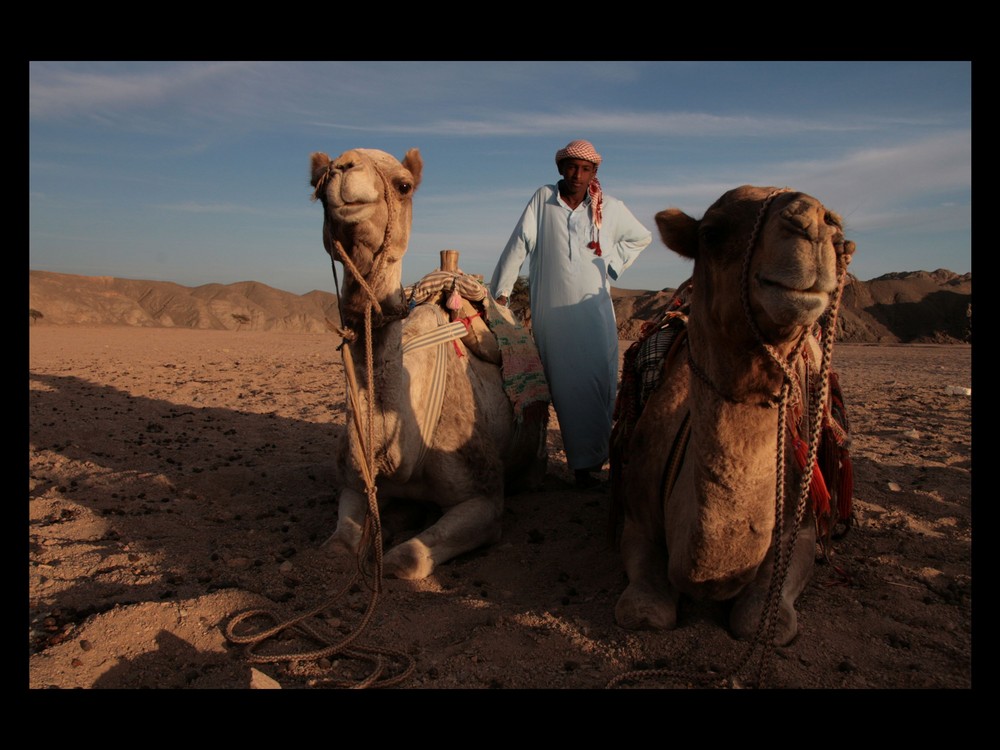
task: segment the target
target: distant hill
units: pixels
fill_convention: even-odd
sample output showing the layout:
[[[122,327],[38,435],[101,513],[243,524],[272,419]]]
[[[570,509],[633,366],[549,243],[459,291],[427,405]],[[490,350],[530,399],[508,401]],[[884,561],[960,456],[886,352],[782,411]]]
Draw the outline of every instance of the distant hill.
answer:
[[[119,325],[230,330],[252,330],[320,333],[327,330],[326,319],[338,324],[337,296],[321,290],[298,296],[254,281],[186,287],[174,283],[29,271],[29,318],[34,325]],[[971,340],[971,273],[960,276],[947,270],[890,273],[867,282],[849,276],[842,300],[838,340],[854,343],[954,343]],[[642,291],[613,289],[613,298],[621,338],[632,339],[639,335],[643,322],[658,320],[674,290]]]
[[[849,343],[952,343],[971,342],[971,272],[961,275],[942,269],[933,272],[919,271],[887,274],[866,282],[849,275],[841,302],[837,340]],[[637,339],[644,321],[656,321],[663,313],[674,289],[657,292],[640,292],[616,290],[613,295],[620,338]]]
[[[336,295],[318,290],[298,296],[254,281],[186,287],[170,282],[144,281],[107,277],[95,277],[36,271],[29,271],[29,308],[41,314],[35,324],[79,325],[120,325],[230,330],[250,330],[304,332],[323,332],[327,330],[326,319],[339,324]]]

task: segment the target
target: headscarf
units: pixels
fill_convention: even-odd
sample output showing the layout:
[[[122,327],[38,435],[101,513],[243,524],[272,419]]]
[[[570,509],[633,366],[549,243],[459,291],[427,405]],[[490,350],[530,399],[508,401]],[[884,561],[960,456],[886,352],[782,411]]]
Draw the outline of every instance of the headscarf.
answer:
[[[569,158],[589,161],[595,165],[595,176],[589,185],[588,192],[591,198],[592,217],[595,229],[599,232],[602,220],[603,195],[600,183],[596,176],[596,172],[603,159],[591,143],[585,140],[573,140],[556,153],[555,160],[558,167],[562,161]],[[597,243],[597,237],[592,244]]]
[[[589,161],[595,165],[595,169],[601,164],[602,158],[591,143],[585,140],[573,140],[562,149],[556,152],[555,160],[558,167],[561,161],[568,158],[574,158]]]

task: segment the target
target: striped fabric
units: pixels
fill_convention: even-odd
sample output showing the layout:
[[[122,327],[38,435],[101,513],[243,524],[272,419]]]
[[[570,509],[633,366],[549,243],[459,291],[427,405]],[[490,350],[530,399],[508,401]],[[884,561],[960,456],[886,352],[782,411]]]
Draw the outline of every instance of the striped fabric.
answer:
[[[476,277],[460,272],[453,272],[438,270],[425,275],[419,282],[408,287],[404,291],[411,305],[421,304],[431,299],[434,295],[444,291],[450,292],[453,288],[458,291],[461,296],[471,301],[482,301],[486,295],[486,288]]]
[[[417,349],[436,344],[443,344],[464,337],[468,330],[462,319],[450,323],[444,324],[435,329],[414,337],[403,343],[402,350],[403,354]]]
[[[437,345],[435,355],[431,383],[431,389],[423,409],[416,410],[421,438],[421,444],[416,467],[422,466],[433,439],[435,429],[440,419],[447,383],[446,364],[449,349],[443,345]],[[409,351],[436,344],[444,344],[465,334],[465,326],[460,322],[456,322],[462,333],[457,336],[445,337],[454,332],[446,329],[454,329],[455,324],[440,325],[435,329],[404,342],[402,349],[404,355]],[[445,314],[435,306],[435,310],[439,324],[443,324],[446,319]]]

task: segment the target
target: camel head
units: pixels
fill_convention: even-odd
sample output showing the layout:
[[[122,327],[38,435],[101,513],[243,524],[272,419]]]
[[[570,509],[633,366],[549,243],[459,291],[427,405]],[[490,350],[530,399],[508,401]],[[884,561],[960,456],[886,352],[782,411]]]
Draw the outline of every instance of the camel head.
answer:
[[[422,162],[418,149],[409,150],[401,163],[388,153],[372,149],[352,149],[331,160],[327,154],[319,152],[311,154],[311,185],[315,188],[314,199],[320,201],[324,208],[324,245],[334,258],[340,259],[333,243],[340,242],[360,272],[367,277],[377,254],[387,252],[387,263],[397,263],[406,251],[412,219],[412,197],[421,180]]]
[[[727,192],[707,210],[702,220],[695,220],[675,208],[659,212],[655,218],[664,243],[676,252],[695,261],[693,307],[699,307],[708,325],[714,326],[717,336],[727,336],[734,345],[749,345],[756,337],[754,326],[765,343],[779,346],[797,341],[802,331],[812,326],[833,301],[840,277],[854,250],[854,243],[844,239],[841,219],[814,198],[803,193],[766,187],[743,186]]]

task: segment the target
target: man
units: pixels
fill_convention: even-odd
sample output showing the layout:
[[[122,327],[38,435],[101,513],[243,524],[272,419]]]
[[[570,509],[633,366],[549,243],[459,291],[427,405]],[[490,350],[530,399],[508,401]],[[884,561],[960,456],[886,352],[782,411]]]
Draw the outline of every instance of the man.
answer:
[[[541,186],[530,200],[501,255],[493,275],[491,289],[498,302],[506,305],[524,259],[529,257],[529,284],[532,326],[562,432],[569,467],[574,470],[577,486],[588,487],[599,484],[593,474],[601,470],[607,458],[618,374],[618,339],[610,286],[651,241],[651,235],[619,200],[603,194],[596,176],[602,158],[589,141],[575,140],[556,153],[555,162],[562,178],[557,185]]]

